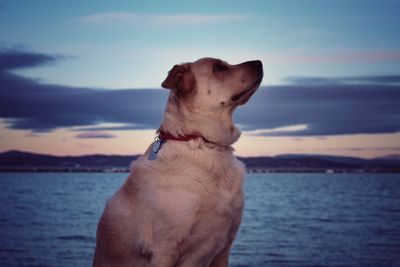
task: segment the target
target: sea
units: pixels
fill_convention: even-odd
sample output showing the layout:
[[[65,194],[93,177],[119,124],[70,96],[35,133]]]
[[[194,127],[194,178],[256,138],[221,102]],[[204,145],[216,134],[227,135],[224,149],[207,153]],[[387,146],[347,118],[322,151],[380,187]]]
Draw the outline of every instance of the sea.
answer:
[[[400,174],[336,174],[314,173],[255,173],[246,175],[245,184],[245,197],[246,201],[242,223],[233,247],[231,253],[229,266],[256,266],[299,267],[317,266],[336,267],[369,266],[374,267],[385,266],[400,267]],[[124,173],[0,173],[0,267],[27,266],[61,267],[66,266],[91,266],[95,245],[95,236],[98,219],[104,207],[105,201],[116,191],[128,175]]]

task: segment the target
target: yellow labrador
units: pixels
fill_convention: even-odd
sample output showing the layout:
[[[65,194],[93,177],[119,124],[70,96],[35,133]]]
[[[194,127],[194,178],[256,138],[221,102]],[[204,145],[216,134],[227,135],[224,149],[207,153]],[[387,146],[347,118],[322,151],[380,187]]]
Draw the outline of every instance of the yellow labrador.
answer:
[[[93,265],[97,267],[148,266],[166,267],[179,266],[227,266],[231,246],[240,225],[244,203],[243,190],[244,165],[234,157],[232,145],[240,137],[240,131],[233,123],[232,114],[237,106],[246,103],[259,86],[263,76],[262,61],[249,61],[234,66],[218,59],[204,58],[197,61],[174,66],[161,86],[170,90],[163,122],[158,131],[158,137],[145,153],[131,165],[131,172],[124,184],[108,202],[100,219],[97,231],[97,242]]]

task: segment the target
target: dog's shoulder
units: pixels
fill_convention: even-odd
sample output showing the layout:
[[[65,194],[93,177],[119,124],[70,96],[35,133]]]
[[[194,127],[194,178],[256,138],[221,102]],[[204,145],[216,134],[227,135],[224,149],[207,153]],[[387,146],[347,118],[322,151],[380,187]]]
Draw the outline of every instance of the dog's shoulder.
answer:
[[[233,150],[230,146],[226,147],[215,147],[202,140],[192,140],[187,142],[173,141],[167,141],[158,152],[155,160],[150,160],[149,155],[151,147],[139,159],[132,163],[131,168],[131,173],[135,177],[140,176],[140,183],[162,183],[167,182],[173,184],[176,182],[185,184],[200,178],[203,183],[214,183],[220,180],[242,180],[245,173],[245,169],[244,164],[237,159],[233,154]],[[147,177],[148,181],[142,181],[142,177]]]
[[[149,150],[137,160],[131,164],[131,173],[123,188],[126,194],[133,194],[141,199],[146,199],[150,197],[153,199],[163,198],[169,201],[160,201],[167,203],[173,203],[175,199],[188,199],[187,203],[192,204],[198,201],[207,201],[212,197],[221,195],[221,191],[227,194],[232,194],[241,193],[245,170],[243,164],[235,158],[230,148],[219,150],[208,147],[203,143],[196,140],[192,140],[198,142],[166,142],[160,150],[155,160],[149,160],[148,156]]]

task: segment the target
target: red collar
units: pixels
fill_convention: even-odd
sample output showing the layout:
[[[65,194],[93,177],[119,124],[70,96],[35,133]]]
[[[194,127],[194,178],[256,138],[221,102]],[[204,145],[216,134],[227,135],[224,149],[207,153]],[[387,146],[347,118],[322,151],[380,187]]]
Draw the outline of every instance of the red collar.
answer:
[[[205,140],[202,136],[196,135],[181,135],[175,136],[169,133],[161,131],[159,131],[159,136],[158,134],[159,139],[164,140],[168,140],[183,141],[187,141],[199,138],[203,138]]]

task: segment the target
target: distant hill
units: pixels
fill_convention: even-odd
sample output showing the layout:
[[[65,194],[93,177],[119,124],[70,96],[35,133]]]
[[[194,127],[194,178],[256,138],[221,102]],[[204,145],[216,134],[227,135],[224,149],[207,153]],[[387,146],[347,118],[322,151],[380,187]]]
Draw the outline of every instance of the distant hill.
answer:
[[[399,160],[400,162],[400,155],[395,154],[393,155],[389,155],[382,157],[381,157],[377,159],[388,160]]]
[[[366,171],[400,172],[400,158],[394,156],[371,159],[365,159],[353,157],[346,157],[323,155],[314,155],[294,154],[292,155],[280,155],[272,157],[239,157],[240,160],[244,162],[249,170],[288,171],[320,171],[329,170],[352,171],[357,171],[361,170]],[[120,155],[103,155],[65,156],[57,156],[24,152],[14,150],[0,153],[0,171],[22,171],[26,170],[69,171],[78,171],[82,170],[91,171],[99,171],[107,169],[120,169],[127,170],[132,161],[136,160],[139,155],[130,155],[126,156]]]
[[[138,155],[127,156],[117,155],[100,155],[96,154],[92,155],[76,156],[57,156],[25,152],[12,150],[0,154],[0,167],[19,167],[24,168],[24,167],[61,168],[98,168],[129,167],[130,163],[138,158]]]
[[[298,159],[303,158],[314,159],[318,158],[319,159],[328,161],[333,162],[349,164],[360,167],[384,166],[400,166],[400,155],[392,155],[370,159],[366,159],[354,157],[340,156],[323,155],[295,154],[283,155],[276,156],[276,158],[291,159]]]

